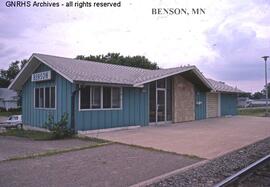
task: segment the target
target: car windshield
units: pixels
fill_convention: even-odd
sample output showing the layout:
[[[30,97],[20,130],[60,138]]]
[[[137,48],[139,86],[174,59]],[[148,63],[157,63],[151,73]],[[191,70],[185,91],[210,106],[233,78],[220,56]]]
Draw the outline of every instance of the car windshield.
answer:
[[[18,116],[11,116],[10,115],[9,120],[14,121],[14,120],[18,120]]]

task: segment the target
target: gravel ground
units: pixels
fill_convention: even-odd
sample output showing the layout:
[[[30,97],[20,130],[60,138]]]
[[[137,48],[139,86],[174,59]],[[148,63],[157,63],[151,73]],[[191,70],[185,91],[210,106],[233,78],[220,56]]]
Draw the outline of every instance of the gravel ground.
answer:
[[[270,153],[270,138],[266,138],[266,139],[233,152],[217,158],[212,160],[201,166],[180,173],[153,184],[149,186],[153,187],[174,186],[212,186],[230,176],[245,167],[259,159]]]
[[[41,141],[36,141],[24,138],[7,136],[0,136],[0,161],[1,161],[15,157],[22,156],[30,155],[31,154],[55,150],[79,147],[83,146],[87,146],[92,144],[96,144],[95,142],[87,141],[76,139],[55,140]]]
[[[4,162],[0,163],[0,186],[10,187],[23,186],[31,187],[42,186],[58,187],[65,186],[65,187],[74,186],[90,186],[95,187],[128,186],[145,180],[200,161],[200,160],[184,156],[145,149],[117,144],[112,144],[104,146],[50,156],[31,159],[19,160]]]

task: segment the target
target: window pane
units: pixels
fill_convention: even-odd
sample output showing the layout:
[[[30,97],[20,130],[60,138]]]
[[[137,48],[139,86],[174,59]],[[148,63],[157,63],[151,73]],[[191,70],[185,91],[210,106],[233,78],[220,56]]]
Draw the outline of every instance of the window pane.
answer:
[[[83,109],[90,109],[90,86],[85,86],[87,87],[83,87],[81,90],[80,95],[81,93],[80,100],[80,108]]]
[[[103,87],[103,108],[111,108],[111,88],[109,87]]]
[[[39,96],[39,107],[43,108],[44,106],[44,88],[40,88],[40,89],[39,93],[40,91]]]
[[[45,108],[50,108],[50,94],[49,96],[50,92],[50,88],[48,87],[46,87],[45,90]]]
[[[165,88],[165,79],[160,79],[162,80],[158,80],[157,83],[157,87],[160,88]]]
[[[92,95],[91,93],[92,97],[91,99],[92,107],[90,108],[101,108],[101,87],[99,87],[93,86],[92,89]]]
[[[121,106],[120,107],[121,103],[121,92],[120,88],[112,88],[112,108],[120,108]]]
[[[35,88],[35,107],[38,108],[39,106],[39,88]]]
[[[55,87],[51,87],[51,93],[50,106],[51,108],[55,108]]]

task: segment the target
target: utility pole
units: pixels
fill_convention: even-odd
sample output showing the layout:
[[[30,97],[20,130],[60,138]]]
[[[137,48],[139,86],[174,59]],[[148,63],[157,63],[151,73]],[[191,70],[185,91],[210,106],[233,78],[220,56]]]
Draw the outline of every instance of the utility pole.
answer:
[[[262,58],[264,59],[265,63],[265,86],[266,100],[266,114],[264,114],[268,117],[269,116],[268,113],[268,90],[267,75],[267,58],[268,60],[269,56],[263,56]]]

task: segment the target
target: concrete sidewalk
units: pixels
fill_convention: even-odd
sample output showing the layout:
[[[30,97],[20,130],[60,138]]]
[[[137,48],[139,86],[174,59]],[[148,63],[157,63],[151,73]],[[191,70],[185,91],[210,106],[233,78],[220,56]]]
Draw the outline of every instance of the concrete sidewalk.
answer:
[[[87,141],[76,139],[53,140],[41,141],[36,141],[24,138],[17,137],[1,136],[0,137],[0,161],[2,161],[13,158],[18,157],[28,156],[34,154],[50,151],[68,149],[79,147],[80,147],[91,145],[95,145],[96,143],[95,142]]]
[[[130,130],[126,130],[94,134],[88,134],[88,136],[96,137],[112,141],[154,148],[177,153],[182,154],[195,155],[202,158],[211,159],[255,142],[270,136],[270,118],[242,116],[235,116],[228,118],[217,118],[174,124],[159,126],[152,126],[139,128]]]

